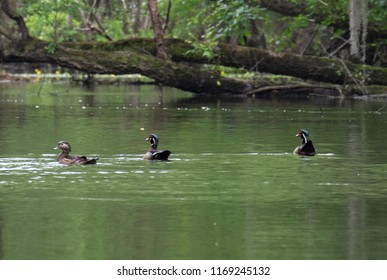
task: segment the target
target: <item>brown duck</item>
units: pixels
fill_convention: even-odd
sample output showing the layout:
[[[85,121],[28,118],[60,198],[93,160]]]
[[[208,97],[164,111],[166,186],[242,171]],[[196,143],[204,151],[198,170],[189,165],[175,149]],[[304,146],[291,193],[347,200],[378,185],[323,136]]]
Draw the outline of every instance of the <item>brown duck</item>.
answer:
[[[158,136],[155,134],[150,134],[145,140],[150,142],[151,145],[147,152],[144,156],[144,159],[153,160],[168,160],[168,158],[171,153],[169,150],[157,150],[157,148],[159,140]]]
[[[60,141],[54,149],[59,149],[63,151],[57,156],[57,160],[60,164],[71,165],[75,164],[78,165],[96,164],[99,158],[88,158],[85,156],[70,156],[69,154],[71,150],[71,148],[70,144],[66,141]]]

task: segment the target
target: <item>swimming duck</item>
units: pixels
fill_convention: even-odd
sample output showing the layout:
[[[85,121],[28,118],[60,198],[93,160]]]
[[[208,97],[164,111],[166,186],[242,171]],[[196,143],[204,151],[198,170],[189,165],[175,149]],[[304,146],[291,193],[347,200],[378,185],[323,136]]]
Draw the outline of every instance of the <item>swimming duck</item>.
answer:
[[[69,165],[75,164],[78,165],[96,164],[99,158],[92,158],[90,159],[85,156],[70,156],[69,154],[71,150],[71,147],[69,143],[65,141],[60,141],[54,149],[61,149],[62,151],[57,157],[57,161],[62,164]]]
[[[316,153],[315,149],[311,140],[309,140],[309,135],[308,131],[304,129],[300,129],[296,136],[301,138],[301,144],[297,147],[296,148],[293,153],[299,155],[310,156],[314,156]]]
[[[150,142],[151,145],[147,152],[144,156],[144,159],[153,160],[168,160],[168,158],[171,153],[169,150],[164,150],[158,151],[157,148],[159,140],[157,135],[155,134],[150,134],[145,140]]]

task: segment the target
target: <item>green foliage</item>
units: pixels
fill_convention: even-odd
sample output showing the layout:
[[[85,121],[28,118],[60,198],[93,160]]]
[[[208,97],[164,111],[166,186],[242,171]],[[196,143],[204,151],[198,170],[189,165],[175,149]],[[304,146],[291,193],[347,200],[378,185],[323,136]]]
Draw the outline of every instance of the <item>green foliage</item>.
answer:
[[[26,23],[30,30],[32,36],[46,40],[61,41],[71,40],[76,33],[75,29],[80,26],[80,20],[76,16],[79,12],[79,10],[85,9],[85,5],[82,1],[66,0],[31,0],[27,1],[25,0],[25,5],[20,9],[21,13],[25,15]]]
[[[213,38],[217,40],[221,40],[228,37],[236,37],[240,38],[243,36],[249,37],[251,30],[251,20],[259,19],[259,9],[251,7],[245,4],[245,1],[216,1],[211,7],[212,13],[207,19],[207,21],[211,21],[208,28],[207,33],[208,37]]]
[[[347,36],[348,30],[344,30],[343,23],[348,22],[348,0],[283,0],[296,6],[305,8],[306,12],[294,17],[285,16],[263,8],[259,5],[260,1],[230,0],[181,0],[173,1],[168,15],[169,19],[166,36],[179,38],[191,41],[196,48],[192,52],[201,53],[204,57],[212,58],[212,46],[218,42],[231,42],[244,45],[247,38],[260,35],[264,39],[266,47],[275,51],[297,51],[310,38],[317,21],[320,26],[316,37],[309,49],[316,53],[320,52],[326,54],[326,46],[322,47],[323,43],[330,44],[339,38]],[[45,40],[54,42],[90,40],[107,40],[103,33],[116,40],[135,36],[142,37],[153,37],[153,32],[150,24],[147,0],[113,0],[107,1],[65,0],[18,0],[21,5],[19,11],[25,18],[32,36]],[[381,30],[387,30],[387,12],[385,0],[369,0],[369,22],[378,25]],[[158,6],[162,18],[166,19],[170,0],[158,0]],[[382,40],[372,42],[369,46],[377,49],[386,44]],[[90,26],[102,29],[100,33],[90,30]],[[98,18],[98,23],[91,19]],[[49,50],[56,50],[53,46]]]
[[[280,39],[277,44],[278,50],[282,51],[288,49],[289,47],[292,48],[296,48],[296,43],[294,39],[293,41],[293,35],[294,37],[295,33],[300,31],[300,29],[308,27],[310,24],[310,20],[307,16],[307,15],[300,14],[300,15],[293,17],[289,17],[283,18],[283,21],[287,23],[286,24],[287,28],[284,29],[280,36],[281,36]]]
[[[209,10],[207,5],[205,1],[199,0],[182,0],[180,1],[171,1],[173,2],[170,13],[170,18],[167,31],[169,36],[185,39],[190,39],[195,38],[195,40],[200,40],[204,38],[202,36],[207,27],[203,19],[207,17]],[[159,9],[162,17],[166,19],[167,5],[168,1],[164,0],[159,2]]]
[[[186,55],[201,56],[209,59],[210,60],[214,58],[214,54],[213,49],[216,45],[216,43],[214,42],[209,41],[203,42],[186,40],[186,42],[190,44],[194,47],[193,49],[186,52]]]
[[[371,8],[369,12],[370,21],[378,23],[380,23],[382,27],[383,25],[385,30],[386,28],[387,30],[387,24],[386,26],[387,18],[387,2],[384,0],[369,0],[369,1]]]
[[[50,54],[54,54],[56,51],[58,47],[58,44],[55,42],[49,42],[46,48],[47,52]]]
[[[308,0],[307,10],[313,20],[313,17],[324,15],[322,22],[325,25],[330,25],[335,23],[339,21],[344,21],[344,22],[348,20],[348,0]]]

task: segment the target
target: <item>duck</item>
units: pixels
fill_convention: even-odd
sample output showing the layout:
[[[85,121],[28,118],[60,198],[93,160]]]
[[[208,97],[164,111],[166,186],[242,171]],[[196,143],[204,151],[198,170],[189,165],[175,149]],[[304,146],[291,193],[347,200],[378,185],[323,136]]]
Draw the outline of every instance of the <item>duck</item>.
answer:
[[[297,147],[295,149],[293,153],[298,155],[307,156],[314,156],[316,153],[316,151],[311,140],[309,140],[309,133],[308,131],[304,129],[300,129],[296,135],[296,137],[300,137],[301,139],[301,144]]]
[[[88,158],[85,156],[70,156],[69,154],[71,150],[71,148],[70,144],[66,141],[59,141],[57,145],[53,148],[55,149],[59,149],[63,151],[57,156],[57,160],[60,164],[69,165],[83,165],[96,164],[99,158]]]
[[[151,160],[167,160],[171,153],[169,150],[157,150],[158,142],[159,144],[159,139],[157,135],[155,134],[150,134],[145,140],[150,142],[150,147],[144,156],[144,159]]]

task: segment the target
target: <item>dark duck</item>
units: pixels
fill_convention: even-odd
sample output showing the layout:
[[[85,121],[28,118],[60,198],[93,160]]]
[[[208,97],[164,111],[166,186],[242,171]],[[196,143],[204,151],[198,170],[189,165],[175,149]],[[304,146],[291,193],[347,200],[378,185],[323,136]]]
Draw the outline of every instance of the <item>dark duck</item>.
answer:
[[[155,134],[150,134],[145,140],[150,142],[150,146],[151,145],[147,152],[144,156],[144,159],[153,160],[167,160],[171,153],[169,150],[157,150],[157,148],[159,140],[158,136]]]
[[[297,147],[296,148],[293,153],[298,155],[307,156],[314,156],[316,153],[315,149],[311,140],[309,140],[309,135],[308,131],[304,129],[300,129],[296,136],[301,138],[301,144]]]
[[[70,156],[69,154],[71,150],[71,147],[69,143],[65,141],[60,141],[54,149],[59,149],[63,151],[57,156],[57,160],[60,164],[71,165],[81,165],[96,164],[98,159],[99,158],[88,158],[85,156]]]

